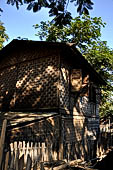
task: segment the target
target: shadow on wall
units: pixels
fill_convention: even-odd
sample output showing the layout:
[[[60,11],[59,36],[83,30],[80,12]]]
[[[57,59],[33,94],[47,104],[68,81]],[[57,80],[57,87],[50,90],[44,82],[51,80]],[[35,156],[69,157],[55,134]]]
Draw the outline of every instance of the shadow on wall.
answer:
[[[20,110],[18,111],[25,110],[37,110],[40,108],[45,108],[49,107],[49,108],[53,107],[57,107],[58,103],[57,102],[57,83],[58,77],[57,60],[55,63],[55,57],[50,57],[52,58],[48,57],[37,60],[33,60],[26,63],[22,63],[16,66],[13,66],[9,68],[7,68],[1,71],[0,82],[0,106],[2,111],[15,110]],[[45,64],[39,64],[41,63],[39,62],[43,63]]]

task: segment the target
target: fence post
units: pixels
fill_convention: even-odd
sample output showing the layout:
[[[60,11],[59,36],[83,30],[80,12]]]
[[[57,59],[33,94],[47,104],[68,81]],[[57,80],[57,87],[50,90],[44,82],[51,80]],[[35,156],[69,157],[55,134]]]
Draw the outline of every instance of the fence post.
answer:
[[[6,131],[7,122],[6,118],[3,122],[1,134],[0,141],[0,169],[1,167],[1,166],[3,155],[4,144]]]

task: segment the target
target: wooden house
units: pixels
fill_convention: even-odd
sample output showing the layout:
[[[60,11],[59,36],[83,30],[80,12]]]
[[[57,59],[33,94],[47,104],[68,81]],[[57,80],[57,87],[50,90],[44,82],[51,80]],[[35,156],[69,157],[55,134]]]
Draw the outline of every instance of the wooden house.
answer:
[[[30,152],[30,148],[32,148],[32,156],[35,161],[37,159],[38,147],[42,149],[42,161],[49,160],[66,159],[70,160],[79,158],[84,159],[90,159],[94,157],[95,143],[99,127],[99,112],[100,90],[100,86],[105,84],[104,80],[100,76],[76,48],[73,44],[62,43],[44,42],[21,40],[14,40],[0,51],[0,112],[1,121],[6,118],[8,119],[7,132],[7,142],[9,142],[12,151],[19,147],[20,153],[25,152]],[[44,145],[45,151],[40,146]]]

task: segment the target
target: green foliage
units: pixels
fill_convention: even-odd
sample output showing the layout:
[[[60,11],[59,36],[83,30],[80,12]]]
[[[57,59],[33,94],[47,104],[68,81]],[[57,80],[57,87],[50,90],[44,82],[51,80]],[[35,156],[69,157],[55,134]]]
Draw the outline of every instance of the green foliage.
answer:
[[[100,41],[100,40],[96,42],[92,45],[92,48],[87,49],[84,53],[84,54],[88,60],[95,69],[105,80],[109,80],[109,84],[111,82],[113,82],[113,75],[112,77],[113,69],[113,49],[111,49],[107,46],[107,42],[105,41]]]
[[[106,86],[108,87],[103,87],[102,92],[102,100],[100,110],[100,116],[105,116],[106,115],[113,114],[113,86],[111,85]]]
[[[7,3],[12,5],[16,5],[17,9],[19,9],[20,5],[27,4],[27,10],[33,10],[33,12],[36,12],[42,9],[43,7],[49,9],[49,16],[54,16],[54,20],[56,25],[65,25],[69,24],[72,18],[71,16],[71,12],[70,12],[67,10],[69,3],[73,3],[73,5],[77,6],[77,11],[79,14],[86,13],[84,14],[89,14],[89,10],[93,9],[92,6],[93,6],[93,2],[90,0],[7,0]]]
[[[4,26],[3,25],[3,24],[0,20],[0,51],[3,47],[3,43],[7,40],[8,40],[8,35],[4,32],[6,31]]]
[[[75,43],[76,47],[79,48],[79,49],[89,62],[94,68],[103,78],[107,83],[108,84],[106,87],[102,87],[102,100],[100,110],[100,114],[103,115],[109,114],[109,112],[113,112],[113,106],[112,108],[113,102],[113,74],[113,49],[111,49],[107,46],[107,42],[106,41],[102,41],[100,40],[101,34],[101,27],[105,27],[105,23],[103,23],[101,17],[97,18],[98,17],[91,18],[91,17],[87,15],[83,15],[82,17],[75,17],[77,18],[71,20],[70,24],[66,26],[57,26],[56,27],[55,22],[41,22],[39,26],[38,24],[34,25],[34,26],[38,31],[36,35],[42,40],[50,41],[57,42],[55,41],[62,42],[68,42]]]
[[[109,85],[102,87],[102,95],[101,100],[100,115],[102,116],[110,114],[108,113],[113,113],[113,81],[113,49],[111,49],[107,46],[107,42],[105,41],[100,41],[96,43],[95,42],[94,46],[91,47],[93,48],[89,48],[84,54],[87,59],[90,63],[95,69],[103,78],[107,83]]]
[[[86,49],[94,45],[101,35],[101,29],[102,25],[104,28],[105,24],[104,22],[103,24],[101,17],[97,18],[97,17],[92,18],[88,15],[84,15],[81,17],[76,17],[76,18],[71,20],[70,24],[69,24],[66,26],[57,26],[53,21],[51,22],[44,22],[42,21],[39,26],[38,24],[34,25],[35,28],[39,30],[38,31],[36,35],[42,40],[51,41],[69,42],[74,42],[78,48],[79,47],[82,51],[86,51]]]

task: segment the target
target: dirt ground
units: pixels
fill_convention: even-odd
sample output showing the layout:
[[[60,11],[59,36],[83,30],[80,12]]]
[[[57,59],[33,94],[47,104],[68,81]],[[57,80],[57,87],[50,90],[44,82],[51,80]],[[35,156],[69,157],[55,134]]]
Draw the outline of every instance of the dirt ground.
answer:
[[[96,166],[95,165],[95,169],[102,170],[113,170],[113,150],[111,151],[110,151],[106,157],[101,160],[103,161],[98,162]]]

